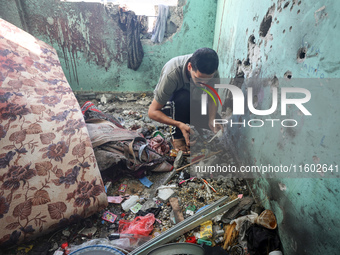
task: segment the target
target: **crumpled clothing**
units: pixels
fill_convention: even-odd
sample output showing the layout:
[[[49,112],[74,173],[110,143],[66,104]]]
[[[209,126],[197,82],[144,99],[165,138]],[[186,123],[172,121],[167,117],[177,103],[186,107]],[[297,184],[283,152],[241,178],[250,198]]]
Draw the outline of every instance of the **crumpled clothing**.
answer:
[[[120,28],[124,31],[126,31],[127,41],[128,63],[128,68],[132,69],[136,71],[139,67],[141,65],[144,54],[143,48],[140,39],[141,27],[141,23],[142,17],[136,16],[134,12],[130,11],[124,12],[121,8],[119,12],[120,17],[119,22]]]
[[[169,146],[162,136],[158,134],[158,135],[149,140],[149,146],[158,153],[162,155],[163,155],[167,154],[170,150],[170,148]]]

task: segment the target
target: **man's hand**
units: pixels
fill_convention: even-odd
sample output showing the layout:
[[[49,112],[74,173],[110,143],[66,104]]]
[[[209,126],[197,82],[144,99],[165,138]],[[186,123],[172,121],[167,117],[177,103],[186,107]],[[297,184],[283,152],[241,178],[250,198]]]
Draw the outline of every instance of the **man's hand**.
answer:
[[[177,126],[181,131],[185,140],[185,141],[188,147],[189,145],[190,147],[190,134],[191,130],[189,126],[182,122],[180,122]]]
[[[190,145],[190,141],[189,136],[191,131],[189,126],[182,122],[175,120],[172,119],[166,115],[161,111],[163,105],[160,104],[154,99],[149,107],[148,116],[152,119],[161,123],[177,127],[178,128],[182,131],[184,139],[188,147]]]

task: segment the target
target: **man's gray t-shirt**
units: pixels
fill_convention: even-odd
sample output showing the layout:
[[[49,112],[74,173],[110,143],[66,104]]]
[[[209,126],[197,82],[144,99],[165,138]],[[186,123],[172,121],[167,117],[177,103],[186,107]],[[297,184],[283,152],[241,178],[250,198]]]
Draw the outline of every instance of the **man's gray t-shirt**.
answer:
[[[166,63],[162,69],[161,73],[160,78],[154,92],[155,99],[159,104],[164,105],[170,100],[172,95],[177,91],[184,89],[190,91],[191,97],[195,100],[200,100],[200,95],[202,94],[202,90],[196,86],[190,84],[190,81],[187,76],[187,64],[191,58],[192,54],[180,56],[171,59]],[[218,70],[214,75],[214,78],[219,78]]]
[[[186,74],[186,68],[188,61],[193,54],[187,54],[189,55],[180,56],[173,58],[166,63],[162,69],[159,81],[154,91],[155,100],[162,105],[165,105],[167,101],[169,101],[173,93],[181,89],[185,89],[190,91],[190,82]]]

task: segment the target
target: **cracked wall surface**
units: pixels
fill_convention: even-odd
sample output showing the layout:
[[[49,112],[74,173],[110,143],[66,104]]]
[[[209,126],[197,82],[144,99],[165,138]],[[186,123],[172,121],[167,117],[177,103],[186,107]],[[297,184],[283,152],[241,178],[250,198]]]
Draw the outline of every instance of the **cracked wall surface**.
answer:
[[[137,72],[127,68],[127,55],[126,36],[118,26],[118,18],[103,5],[99,3],[69,2],[63,2],[52,0],[19,0],[17,1],[1,1],[0,17],[11,22],[24,29],[36,37],[51,45],[56,49],[67,79],[74,91],[98,91],[102,92],[145,91],[152,91],[158,81],[161,69],[166,62],[176,56],[192,53],[199,47],[212,47],[214,32],[217,1],[192,0],[178,1],[178,7],[169,8],[175,12],[168,20],[169,30],[164,41],[160,44],[154,44],[148,39],[142,39],[144,58]],[[21,15],[16,2],[20,2],[22,10]]]
[[[258,109],[269,109],[272,101],[272,88],[293,87],[304,87],[310,90],[311,99],[306,106],[313,116],[305,116],[297,108],[291,107],[287,110],[287,116],[280,115],[280,105],[277,111],[269,116],[257,116],[248,111],[243,115],[232,116],[233,106],[233,99],[230,93],[223,91],[224,104],[221,110],[224,116],[239,122],[251,119],[296,119],[298,123],[297,127],[285,128],[280,125],[255,128],[235,126],[226,129],[236,148],[241,164],[250,165],[271,164],[275,166],[295,164],[337,164],[340,156],[338,99],[340,95],[337,79],[340,75],[340,52],[335,50],[338,46],[338,30],[340,23],[340,2],[333,0],[320,1],[316,0],[305,1],[268,0],[256,1],[218,0],[214,45],[220,57],[220,75],[239,88],[246,94],[249,87],[253,88],[253,105]],[[252,181],[253,191],[259,201],[275,212],[279,225],[279,232],[285,248],[285,254],[338,254],[340,228],[338,208],[340,207],[340,183],[338,179],[318,178],[278,178],[264,179],[260,175]]]

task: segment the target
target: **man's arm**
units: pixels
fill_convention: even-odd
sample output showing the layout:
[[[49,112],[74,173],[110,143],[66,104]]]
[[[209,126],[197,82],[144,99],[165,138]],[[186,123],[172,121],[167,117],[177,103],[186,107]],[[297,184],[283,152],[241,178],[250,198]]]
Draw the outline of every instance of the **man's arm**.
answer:
[[[148,115],[150,118],[161,123],[177,127],[178,128],[182,131],[184,137],[187,145],[189,145],[189,139],[190,127],[184,123],[179,121],[177,121],[169,117],[161,111],[161,110],[163,106],[154,99],[153,100],[150,106],[149,105]]]

